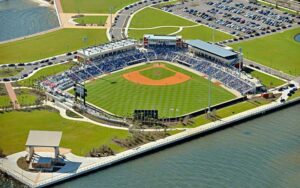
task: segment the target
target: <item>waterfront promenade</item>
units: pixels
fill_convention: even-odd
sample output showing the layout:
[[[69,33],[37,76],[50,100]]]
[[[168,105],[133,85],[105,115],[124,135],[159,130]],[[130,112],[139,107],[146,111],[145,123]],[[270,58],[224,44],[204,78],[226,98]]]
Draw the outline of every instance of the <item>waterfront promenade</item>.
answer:
[[[299,98],[283,103],[278,101],[249,110],[214,122],[194,128],[188,129],[180,133],[134,148],[117,154],[113,156],[99,158],[81,157],[68,153],[65,154],[66,165],[58,171],[53,173],[34,173],[21,170],[16,164],[16,160],[20,157],[25,156],[27,152],[23,151],[9,156],[6,158],[1,160],[0,169],[25,184],[31,187],[42,187],[51,185],[83,174],[92,171],[126,160],[145,153],[183,140],[200,134],[220,128],[225,127],[237,122],[269,112],[293,103],[299,102],[300,98]]]

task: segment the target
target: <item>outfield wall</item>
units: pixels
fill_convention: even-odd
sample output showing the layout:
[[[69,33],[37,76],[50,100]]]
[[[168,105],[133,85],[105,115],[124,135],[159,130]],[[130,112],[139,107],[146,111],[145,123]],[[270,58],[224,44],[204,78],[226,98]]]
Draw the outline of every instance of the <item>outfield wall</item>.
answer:
[[[247,100],[247,97],[245,96],[243,97],[242,97],[230,100],[213,106],[211,106],[210,110],[216,110],[233,105]],[[178,121],[178,119],[183,118],[187,116],[190,116],[188,117],[193,118],[206,113],[208,111],[208,107],[197,111],[187,114],[178,117],[162,119],[161,120],[175,121]]]

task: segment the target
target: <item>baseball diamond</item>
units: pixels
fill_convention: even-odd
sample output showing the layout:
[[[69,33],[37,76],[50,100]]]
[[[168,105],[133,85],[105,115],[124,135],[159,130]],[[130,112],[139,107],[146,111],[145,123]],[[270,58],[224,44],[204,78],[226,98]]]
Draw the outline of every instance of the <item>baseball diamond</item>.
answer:
[[[87,83],[86,86],[88,93],[87,101],[96,106],[114,114],[127,117],[132,116],[135,109],[153,109],[158,110],[159,117],[174,117],[186,114],[207,107],[208,101],[208,85],[209,83],[207,79],[173,64],[162,62],[154,62],[128,68],[124,70],[113,73]],[[235,96],[217,84],[212,84],[212,104],[216,104],[235,98]],[[158,80],[152,79],[157,74],[157,70],[154,70],[159,67],[162,75],[165,71],[169,71],[174,74],[167,77],[162,77]],[[143,75],[143,71],[149,70],[154,69],[151,73]]]

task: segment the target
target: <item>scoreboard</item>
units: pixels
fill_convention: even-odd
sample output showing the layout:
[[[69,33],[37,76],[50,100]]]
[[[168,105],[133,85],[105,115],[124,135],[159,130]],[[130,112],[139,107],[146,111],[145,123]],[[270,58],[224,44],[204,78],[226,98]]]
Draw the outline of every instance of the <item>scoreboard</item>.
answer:
[[[143,120],[154,119],[158,119],[158,110],[134,110],[134,119],[137,120]]]

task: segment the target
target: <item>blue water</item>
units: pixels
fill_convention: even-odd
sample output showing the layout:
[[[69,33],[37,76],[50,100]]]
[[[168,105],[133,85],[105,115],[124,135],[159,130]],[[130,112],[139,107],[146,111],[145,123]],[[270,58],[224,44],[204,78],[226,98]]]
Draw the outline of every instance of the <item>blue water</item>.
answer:
[[[293,38],[298,42],[300,42],[300,34],[298,34]]]
[[[55,9],[47,7],[38,6],[38,4],[33,2],[30,0],[0,0],[0,41],[3,41],[20,37],[48,30],[60,26],[55,12]]]
[[[213,188],[217,187],[266,188],[293,188],[300,187],[300,105],[299,105],[253,120],[246,122],[225,130],[172,147],[156,153],[103,170],[54,186],[57,188],[82,188],[99,187],[120,188],[124,187],[157,188],[166,188],[170,187],[187,188],[204,187]],[[59,26],[54,10],[44,7],[40,7],[28,0],[0,0],[0,40],[6,40],[42,31]],[[0,187],[21,187],[11,181],[0,177]]]
[[[300,187],[300,105],[299,105],[253,120],[249,121],[227,129],[156,153],[103,170],[56,186],[56,188],[108,187],[113,188],[131,187],[162,188],[174,187],[183,188],[207,187],[211,188],[222,187],[261,188],[293,188]]]

